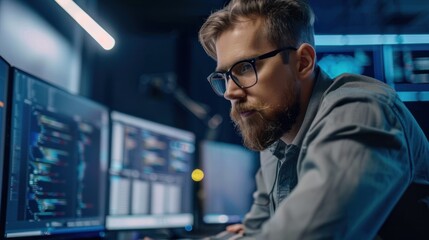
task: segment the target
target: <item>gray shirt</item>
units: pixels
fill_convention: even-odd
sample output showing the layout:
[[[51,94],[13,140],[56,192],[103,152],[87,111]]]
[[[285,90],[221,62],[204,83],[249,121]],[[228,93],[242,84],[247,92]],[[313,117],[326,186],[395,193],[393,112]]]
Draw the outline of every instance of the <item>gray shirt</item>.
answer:
[[[429,188],[429,146],[428,141],[413,117],[400,100],[394,90],[380,81],[360,75],[344,74],[332,80],[320,69],[302,126],[292,144],[287,145],[280,141],[261,153],[261,167],[256,176],[257,190],[254,194],[254,204],[244,220],[245,238],[260,239],[371,239],[378,235],[387,239],[393,237],[429,237]]]

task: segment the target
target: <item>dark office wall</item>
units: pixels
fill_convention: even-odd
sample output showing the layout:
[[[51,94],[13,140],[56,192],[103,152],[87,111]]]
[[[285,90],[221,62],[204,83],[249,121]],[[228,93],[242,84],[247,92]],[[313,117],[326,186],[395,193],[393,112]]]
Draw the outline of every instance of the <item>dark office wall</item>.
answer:
[[[177,34],[173,33],[168,33],[164,34],[130,35],[122,35],[118,40],[114,49],[107,53],[99,53],[94,57],[93,66],[93,76],[90,89],[91,95],[94,99],[106,105],[111,109],[144,118],[150,120],[174,126],[177,125],[176,117],[177,113],[177,106],[171,94],[165,93],[161,90],[153,86],[151,82],[144,81],[143,78],[147,76],[158,76],[170,75],[177,76],[176,69]]]
[[[81,46],[83,35],[83,31],[75,24],[68,24],[68,17],[60,7],[53,1],[6,0],[0,0],[0,55],[6,59],[10,64],[43,79],[74,93],[78,93],[81,70]]]

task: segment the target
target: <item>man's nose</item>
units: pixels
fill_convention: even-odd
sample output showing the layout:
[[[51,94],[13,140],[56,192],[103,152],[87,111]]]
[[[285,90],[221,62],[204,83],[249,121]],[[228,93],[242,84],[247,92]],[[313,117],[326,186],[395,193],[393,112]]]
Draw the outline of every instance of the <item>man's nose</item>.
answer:
[[[245,92],[244,89],[240,88],[231,78],[229,78],[226,84],[226,92],[225,90],[224,98],[231,101],[232,100],[241,98],[245,96]]]

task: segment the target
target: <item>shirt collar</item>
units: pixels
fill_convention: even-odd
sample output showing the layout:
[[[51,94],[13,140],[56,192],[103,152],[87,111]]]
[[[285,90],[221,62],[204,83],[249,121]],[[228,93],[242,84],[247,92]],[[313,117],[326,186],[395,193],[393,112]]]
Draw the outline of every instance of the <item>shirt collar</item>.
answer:
[[[303,122],[297,134],[292,143],[293,145],[301,146],[304,138],[319,108],[324,93],[332,83],[332,79],[318,66],[316,68],[316,74],[314,86],[312,92],[310,99],[305,115]]]

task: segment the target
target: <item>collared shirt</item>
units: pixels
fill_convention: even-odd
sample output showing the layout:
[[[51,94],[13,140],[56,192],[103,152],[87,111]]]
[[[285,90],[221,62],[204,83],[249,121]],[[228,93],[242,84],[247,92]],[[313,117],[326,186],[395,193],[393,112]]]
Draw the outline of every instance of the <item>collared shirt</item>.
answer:
[[[296,166],[300,150],[299,146],[292,144],[287,145],[283,141],[279,140],[267,149],[271,152],[271,154],[277,159],[276,174],[275,181],[269,195],[270,195],[270,200],[272,203],[270,206],[270,213],[274,213],[276,208],[281,201],[286,198],[297,184],[297,175]]]
[[[429,218],[429,146],[428,141],[412,116],[391,88],[377,80],[358,75],[344,74],[333,81],[321,70],[317,78],[301,129],[290,146],[277,143],[275,152],[271,148],[261,152],[261,167],[256,176],[257,190],[254,194],[254,203],[244,222],[246,236],[258,239],[372,239],[378,234],[385,238],[403,236],[428,236]],[[294,183],[294,173],[297,181]]]

